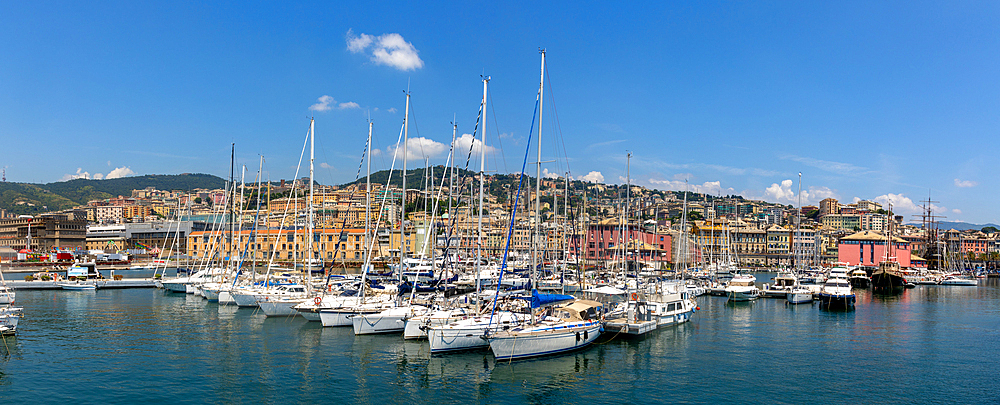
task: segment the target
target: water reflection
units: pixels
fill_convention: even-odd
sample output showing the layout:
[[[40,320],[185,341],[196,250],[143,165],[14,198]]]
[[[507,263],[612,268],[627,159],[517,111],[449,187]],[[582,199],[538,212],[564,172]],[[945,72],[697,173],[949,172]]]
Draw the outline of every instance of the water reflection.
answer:
[[[591,402],[733,402],[736,390],[747,389],[738,402],[858,402],[932,402],[945,396],[953,402],[992,402],[1000,396],[988,377],[993,371],[988,359],[1000,354],[1000,290],[995,279],[977,287],[920,286],[895,297],[878,297],[859,289],[855,312],[821,311],[818,305],[785,305],[783,300],[763,299],[747,304],[729,305],[724,297],[698,297],[700,309],[688,323],[659,330],[639,339],[617,339],[561,356],[508,363],[496,361],[488,351],[431,356],[426,341],[405,341],[397,335],[354,336],[352,328],[325,328],[299,318],[267,318],[254,310],[211,304],[199,297],[148,290],[104,290],[96,292],[26,291],[17,298],[26,311],[17,339],[7,338],[9,352],[0,346],[0,401],[14,403],[92,402],[133,403],[137,397],[147,401],[234,402],[456,403]]]

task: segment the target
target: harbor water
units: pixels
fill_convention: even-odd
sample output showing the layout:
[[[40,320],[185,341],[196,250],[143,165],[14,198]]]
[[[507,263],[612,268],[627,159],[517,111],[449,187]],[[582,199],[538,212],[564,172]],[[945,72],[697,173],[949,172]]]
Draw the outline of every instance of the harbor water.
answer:
[[[721,297],[698,297],[700,309],[688,324],[659,330],[642,339],[616,339],[562,356],[509,363],[496,362],[487,351],[431,357],[426,341],[404,341],[400,335],[355,336],[351,328],[328,328],[297,318],[266,318],[255,310],[215,305],[198,297],[152,289],[72,291],[18,291],[17,305],[25,308],[17,337],[6,337],[0,350],[0,402],[13,404],[238,403],[653,403],[1000,403],[996,370],[1000,357],[1000,287],[993,278],[975,287],[919,286],[895,297],[877,297],[861,289],[854,311],[828,312],[815,305],[786,305],[784,300],[766,299],[733,305]]]

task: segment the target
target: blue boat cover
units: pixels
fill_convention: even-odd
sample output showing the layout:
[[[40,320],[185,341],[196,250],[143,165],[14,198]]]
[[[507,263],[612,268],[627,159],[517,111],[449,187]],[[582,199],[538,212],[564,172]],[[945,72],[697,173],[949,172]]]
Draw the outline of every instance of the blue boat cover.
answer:
[[[532,295],[530,299],[532,308],[536,308],[557,303],[576,299],[574,296],[561,294],[541,294],[536,290],[532,290]],[[523,297],[520,299],[528,299],[527,297]]]

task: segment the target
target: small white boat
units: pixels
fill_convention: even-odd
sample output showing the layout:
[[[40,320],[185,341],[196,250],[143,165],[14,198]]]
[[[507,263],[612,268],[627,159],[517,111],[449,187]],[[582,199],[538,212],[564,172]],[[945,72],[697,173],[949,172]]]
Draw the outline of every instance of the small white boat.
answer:
[[[756,279],[753,275],[739,274],[733,277],[726,286],[725,291],[727,297],[730,302],[743,302],[756,300],[760,295],[760,291],[755,284]]]
[[[12,304],[15,299],[15,291],[5,285],[0,285],[0,304],[7,305]]]
[[[825,282],[822,290],[819,295],[819,299],[821,306],[830,309],[851,309],[855,306],[856,296],[851,290],[851,286],[847,278],[830,278]]]
[[[787,293],[786,298],[787,302],[791,304],[796,304],[809,303],[813,301],[813,294],[811,290],[807,288],[802,286],[796,285]]]
[[[77,290],[81,291],[86,290],[96,290],[97,288],[96,284],[72,283],[57,283],[58,286],[65,290]]]
[[[949,275],[943,279],[940,283],[940,285],[957,286],[978,286],[978,280],[973,278],[965,278],[961,276]]]
[[[21,316],[22,307],[8,307],[10,306],[0,308],[0,336],[7,336],[16,334],[18,322]]]

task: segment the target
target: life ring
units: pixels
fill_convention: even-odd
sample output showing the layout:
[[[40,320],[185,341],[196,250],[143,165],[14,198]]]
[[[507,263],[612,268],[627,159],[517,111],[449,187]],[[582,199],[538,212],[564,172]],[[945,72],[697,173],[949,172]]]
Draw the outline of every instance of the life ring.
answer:
[[[638,300],[638,296],[637,293],[632,293],[631,296],[631,300],[636,301]]]
[[[314,298],[314,304],[319,305],[322,303],[322,297],[318,296]]]

